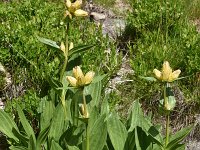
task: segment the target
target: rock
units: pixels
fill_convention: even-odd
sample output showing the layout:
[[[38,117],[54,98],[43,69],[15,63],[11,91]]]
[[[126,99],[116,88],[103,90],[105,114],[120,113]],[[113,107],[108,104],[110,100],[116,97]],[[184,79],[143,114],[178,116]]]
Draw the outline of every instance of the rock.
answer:
[[[91,12],[90,17],[96,21],[103,21],[107,18],[106,17],[104,14],[95,12]]]
[[[102,30],[103,34],[104,35],[108,34],[109,37],[113,39],[116,39],[120,34],[121,36],[121,34],[125,28],[125,21],[123,19],[113,18],[115,19],[109,18],[107,18],[103,23],[102,25],[103,31]]]

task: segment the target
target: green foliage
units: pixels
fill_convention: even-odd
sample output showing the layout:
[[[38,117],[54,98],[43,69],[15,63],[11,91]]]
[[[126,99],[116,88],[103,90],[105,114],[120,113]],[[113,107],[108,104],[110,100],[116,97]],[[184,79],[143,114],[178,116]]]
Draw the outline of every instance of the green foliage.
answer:
[[[4,44],[1,49],[9,49],[8,53],[1,52],[3,63],[7,64],[12,59],[11,68],[16,67],[14,74],[24,69],[22,76],[18,75],[19,78],[26,77],[28,81],[35,82],[31,86],[34,90],[38,88],[41,92],[38,98],[37,91],[31,92],[26,95],[18,101],[8,104],[7,112],[0,110],[0,131],[7,136],[11,150],[35,150],[46,149],[55,150],[59,149],[80,150],[99,150],[108,149],[124,150],[128,149],[149,150],[171,150],[184,148],[186,146],[180,142],[189,134],[193,127],[193,124],[171,136],[168,142],[168,131],[166,137],[163,137],[159,129],[151,123],[150,117],[143,114],[139,100],[133,101],[132,108],[126,123],[122,123],[121,119],[116,112],[111,110],[108,104],[109,97],[103,93],[105,85],[105,80],[114,72],[119,65],[118,56],[116,52],[116,46],[107,37],[103,37],[101,28],[90,22],[75,17],[69,18],[63,18],[64,7],[55,3],[49,3],[37,1],[22,1],[22,5],[17,6],[15,10],[14,8],[19,2],[3,3],[0,5],[3,9],[3,12],[0,8],[0,16],[2,16],[2,28],[5,33],[0,33],[3,37],[0,42]],[[177,28],[179,18],[181,14],[177,16],[172,14],[171,3],[166,3],[166,7],[158,9],[164,15],[160,18],[160,12],[156,12],[157,9],[152,9],[146,8],[152,6],[163,6],[157,1],[147,2],[143,4],[139,2],[133,3],[139,11],[133,11],[135,19],[135,23],[131,28],[140,36],[136,36],[135,40],[137,45],[130,46],[131,50],[136,62],[132,62],[132,65],[137,74],[149,75],[148,69],[154,67],[169,55],[167,51],[161,52],[159,50],[163,45],[154,50],[156,61],[148,63],[145,62],[148,57],[139,51],[134,52],[133,50],[143,50],[148,49],[147,43],[153,40],[157,41],[151,47],[153,50],[158,42],[169,48],[171,43],[182,33],[180,28],[178,33],[171,32]],[[164,92],[164,101],[161,108],[168,97],[172,96],[173,99],[167,99],[174,108],[174,97],[170,90]],[[197,41],[197,35],[189,44],[185,41],[183,48],[192,48],[196,49]],[[92,74],[86,75],[82,73],[89,68],[96,71],[95,78]],[[139,53],[142,66],[143,70],[136,68],[139,62],[137,57]],[[191,67],[190,73],[195,73],[199,66]],[[173,63],[185,63],[192,58],[188,57],[188,60],[178,61],[178,60]],[[60,45],[61,41],[65,41],[65,48],[61,50]],[[160,20],[160,25],[153,29],[153,24]],[[38,120],[34,125],[28,115]],[[69,42],[73,42],[75,47],[69,50]],[[80,65],[83,64],[83,71],[74,66]],[[186,54],[177,53],[177,58]],[[155,14],[148,16],[148,12],[155,12]],[[37,39],[46,45],[38,44]],[[16,12],[17,16],[13,18],[13,12]],[[174,20],[170,22],[168,20],[171,16]],[[15,18],[16,23],[9,23]],[[109,50],[105,57],[104,50]],[[12,112],[14,106],[16,113]],[[142,78],[145,79],[152,80],[152,78]],[[7,5],[9,6],[7,10],[5,9]],[[90,24],[92,28],[87,28]],[[157,37],[161,35],[161,40]],[[9,30],[5,31],[7,27]],[[184,73],[188,72],[183,70]]]
[[[199,72],[200,68],[199,61],[200,63],[200,55],[199,50],[200,44],[200,37],[196,30],[196,29],[188,19],[188,18],[184,2],[178,0],[178,1],[169,0],[165,1],[156,0],[150,1],[140,0],[142,1],[129,1],[132,5],[132,13],[130,13],[128,19],[127,18],[128,24],[127,29],[124,34],[125,38],[131,39],[130,45],[128,46],[131,54],[131,65],[137,76],[152,76],[152,72],[154,68],[159,68],[162,63],[166,60],[170,62],[175,69],[179,68],[181,71],[181,76],[186,76],[193,75],[187,82],[184,80],[181,82],[182,86],[187,85],[194,85],[197,81],[195,74]],[[191,86],[189,95],[192,95],[194,91],[199,88],[196,86]],[[143,87],[138,85],[138,89]],[[198,96],[194,100],[198,101]],[[143,96],[142,93],[139,98]]]

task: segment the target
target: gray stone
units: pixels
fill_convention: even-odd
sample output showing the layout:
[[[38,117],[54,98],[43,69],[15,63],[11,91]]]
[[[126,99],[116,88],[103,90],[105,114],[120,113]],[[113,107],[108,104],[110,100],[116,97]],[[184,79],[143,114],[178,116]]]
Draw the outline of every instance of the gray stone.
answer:
[[[96,21],[103,21],[107,18],[106,17],[104,14],[95,12],[91,12],[90,16],[92,16],[90,17]]]

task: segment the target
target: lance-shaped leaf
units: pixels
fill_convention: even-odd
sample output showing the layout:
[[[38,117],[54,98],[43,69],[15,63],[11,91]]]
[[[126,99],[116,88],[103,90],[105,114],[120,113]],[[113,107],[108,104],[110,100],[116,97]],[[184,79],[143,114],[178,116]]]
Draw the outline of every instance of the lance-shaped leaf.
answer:
[[[30,125],[23,112],[19,105],[17,105],[17,110],[19,117],[20,120],[25,131],[29,138],[31,138],[32,136],[33,140],[35,146],[36,143],[35,134],[32,127]]]
[[[63,150],[61,146],[56,142],[53,140],[52,139],[51,145],[51,149],[49,150]]]
[[[83,52],[95,46],[96,45],[81,45],[76,47],[75,47],[70,50],[69,49],[69,53],[68,56],[72,56],[74,54]]]
[[[107,116],[103,115],[101,116],[97,119],[92,127],[88,129],[89,135],[90,146],[90,150],[102,150],[105,144],[106,144],[107,134],[107,126],[105,121],[105,117]]]
[[[41,150],[41,146],[45,143],[49,132],[49,126],[47,127],[42,131],[40,133],[37,139],[36,144],[36,150]]]
[[[49,133],[49,137],[54,139],[56,142],[59,141],[60,138],[64,130],[64,112],[63,108],[61,104],[58,104],[58,105],[55,110],[54,113],[51,123],[51,125]]]
[[[115,150],[123,150],[124,148],[124,147],[128,133],[125,126],[124,125],[119,119],[118,115],[116,113],[112,113],[112,115],[111,113],[107,119],[107,123],[108,133],[111,140],[113,146]]]
[[[41,42],[47,45],[51,46],[55,48],[60,49],[60,46],[57,45],[56,42],[49,39],[44,38],[37,36],[37,39]]]
[[[187,127],[175,133],[175,134],[171,136],[170,141],[167,146],[166,149],[169,150],[176,150],[173,148],[177,146],[178,145],[179,145],[180,142],[191,132],[195,125],[191,125]]]
[[[16,141],[17,142],[20,140],[14,135],[13,130],[15,129],[18,133],[19,131],[19,130],[13,119],[5,112],[2,110],[0,110],[0,131],[10,138]]]

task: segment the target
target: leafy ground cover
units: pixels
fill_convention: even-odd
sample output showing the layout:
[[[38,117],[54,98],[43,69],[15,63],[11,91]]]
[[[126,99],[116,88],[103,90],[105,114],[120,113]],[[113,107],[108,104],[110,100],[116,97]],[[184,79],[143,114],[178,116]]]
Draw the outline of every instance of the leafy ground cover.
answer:
[[[192,125],[178,132],[173,138],[166,140],[169,132],[167,129],[165,137],[160,134],[164,131],[150,123],[151,119],[157,122],[160,115],[158,109],[162,92],[160,83],[145,80],[147,76],[154,76],[153,71],[154,68],[161,68],[164,61],[168,60],[174,70],[178,69],[182,70],[180,76],[187,78],[174,82],[171,88],[173,95],[165,95],[165,97],[174,96],[176,100],[175,110],[164,107],[167,111],[172,111],[170,118],[175,131],[181,129],[183,124],[192,124],[195,120],[195,115],[199,114],[200,84],[199,76],[200,66],[200,36],[197,31],[191,20],[196,19],[199,13],[198,9],[199,1],[195,0],[189,5],[180,0],[174,1],[170,0],[166,1],[155,0],[149,1],[128,1],[132,10],[126,16],[127,25],[124,32],[120,38],[114,41],[102,35],[102,27],[86,18],[73,17],[70,21],[64,17],[65,9],[68,9],[70,14],[74,15],[70,4],[66,4],[62,1],[43,1],[39,0],[35,1],[28,1],[16,1],[0,3],[0,34],[1,38],[0,57],[1,62],[6,69],[12,76],[12,86],[0,94],[6,95],[6,102],[5,111],[9,114],[1,113],[1,118],[5,117],[10,125],[6,131],[2,123],[1,131],[7,135],[12,149],[16,148],[20,146],[30,148],[38,148],[41,144],[48,149],[62,148],[73,149],[86,149],[90,146],[96,148],[97,144],[92,138],[92,136],[97,137],[102,130],[102,137],[97,138],[102,149],[143,149],[152,148],[151,143],[156,141],[156,145],[154,149],[158,148],[169,149],[180,148],[184,145],[178,143],[192,130]],[[115,91],[106,96],[105,89],[108,86],[107,81],[114,76],[120,67],[123,54],[118,53],[116,49],[121,46],[127,51],[130,61],[130,65],[135,73],[126,77],[133,82],[127,82],[118,85],[119,94]],[[85,82],[77,84],[82,86],[80,89],[70,89],[70,84],[75,85],[72,81],[67,81],[62,78],[65,75],[71,76],[73,68],[80,64],[83,71],[93,70],[98,78],[87,87],[83,88]],[[19,92],[19,90],[14,91],[13,87],[16,89],[23,88],[23,92],[17,96],[10,96],[9,92]],[[74,52],[68,53],[69,46],[68,42],[73,42],[75,46]],[[107,8],[112,6],[115,1],[103,1]],[[120,131],[122,143],[118,143],[116,131]],[[122,109],[117,108],[118,112],[122,117],[121,120],[115,112],[116,106],[122,107]],[[147,138],[147,142],[143,145],[140,134]],[[138,100],[139,99],[143,109],[148,117],[144,117]],[[77,139],[77,141],[73,142],[63,137],[64,136]],[[58,134],[54,133],[53,128],[60,128]],[[133,105],[131,113],[127,113],[127,108],[131,107]],[[91,115],[91,120],[88,116],[86,106],[87,106]],[[15,115],[15,123],[8,115]],[[70,23],[70,28],[66,31],[66,24]],[[110,127],[117,123],[115,131]],[[65,43],[64,48],[60,48],[61,42]],[[85,101],[79,102],[86,97],[87,105]],[[68,62],[66,67],[64,67],[64,61]],[[139,116],[144,119],[135,118],[133,116]],[[62,122],[60,127],[56,122]],[[11,132],[12,127],[17,131]],[[66,121],[66,114],[70,115]],[[77,116],[81,116],[80,120],[77,120]],[[27,141],[27,136],[32,137]],[[152,128],[154,132],[147,130]],[[65,116],[60,118],[56,115]],[[104,52],[109,49],[109,53]],[[153,115],[149,116],[150,111]],[[2,85],[4,81],[2,76]],[[167,123],[168,121],[161,117]],[[65,71],[63,76],[62,70]],[[121,121],[126,122],[124,125]],[[77,78],[77,82],[81,79]],[[62,131],[66,131],[63,135]],[[136,140],[133,140],[133,135]],[[138,122],[133,119],[139,120]],[[54,41],[46,40],[50,39]]]

